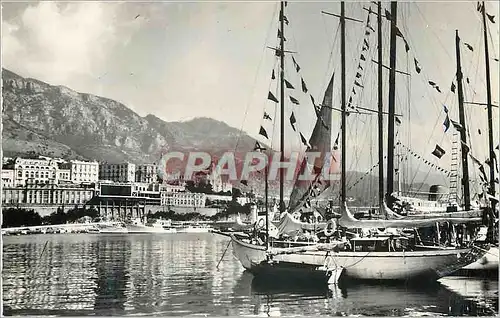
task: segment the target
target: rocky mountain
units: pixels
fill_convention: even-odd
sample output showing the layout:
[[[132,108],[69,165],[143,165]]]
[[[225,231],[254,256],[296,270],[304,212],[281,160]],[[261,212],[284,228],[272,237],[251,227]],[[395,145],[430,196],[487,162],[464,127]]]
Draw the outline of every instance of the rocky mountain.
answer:
[[[30,78],[24,78],[6,69],[2,69],[3,123],[3,150],[5,156],[15,156],[32,154],[66,158],[95,159],[99,161],[118,162],[130,161],[136,163],[155,162],[163,150],[189,150],[210,151],[216,148],[219,151],[235,150],[236,144],[242,152],[251,149],[255,142],[253,138],[222,122],[208,118],[198,118],[184,122],[166,122],[153,115],[142,117],[119,102],[106,98],[84,93],[80,93],[63,86],[55,86]]]

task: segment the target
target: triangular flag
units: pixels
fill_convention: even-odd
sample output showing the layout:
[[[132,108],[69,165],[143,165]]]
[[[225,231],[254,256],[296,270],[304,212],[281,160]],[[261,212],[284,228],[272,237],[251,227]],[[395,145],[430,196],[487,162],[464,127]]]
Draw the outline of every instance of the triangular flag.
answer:
[[[473,51],[473,47],[469,44],[464,42],[464,45],[471,51]]]
[[[308,90],[304,81],[302,77],[301,80],[302,91],[305,93],[309,92],[308,91]]]
[[[356,78],[360,78],[361,77],[361,73],[358,72],[356,75]]]
[[[385,15],[386,19],[390,21],[391,20],[391,16],[390,12],[386,9],[385,10]]]
[[[408,53],[410,49],[410,48],[407,41],[405,41],[407,40],[403,38],[405,45],[405,49],[406,53]]]
[[[355,80],[354,84],[359,87],[363,88],[363,85],[362,85],[356,81]]]
[[[444,106],[443,104],[444,110],[445,111],[443,112],[448,113],[448,109],[445,104]]]
[[[449,128],[450,124],[450,120],[448,115],[447,114],[444,123],[443,121],[444,132],[448,132],[447,131]]]
[[[395,120],[396,124],[400,125],[401,124],[401,120],[397,117],[395,117]]]
[[[358,69],[364,70],[363,69],[363,68],[361,64],[358,64]]]
[[[451,88],[451,92],[455,93],[455,91],[456,87],[454,83],[452,82]]]
[[[268,136],[266,131],[261,125],[260,129],[259,134],[263,136],[267,139],[268,139]]]
[[[273,81],[276,77],[275,76],[275,72],[273,68],[272,73],[272,77],[271,77]]]
[[[486,15],[491,22],[494,23],[495,23],[494,18],[495,16],[494,15],[490,15],[486,13]]]
[[[340,134],[338,134],[336,138],[334,143],[333,150],[337,150],[338,149],[339,139]]]
[[[373,32],[375,32],[375,30],[371,25],[367,25],[368,28]]]
[[[435,88],[440,94],[441,92],[441,91],[439,87],[439,86],[436,85]]]
[[[277,103],[278,101],[276,97],[270,92],[268,94],[268,99],[272,101]]]
[[[272,119],[268,113],[264,112],[263,119],[272,120]]]
[[[364,61],[366,61],[365,56],[362,54],[361,53],[360,59]]]
[[[292,113],[290,117],[290,123],[294,131],[296,131],[296,129],[294,125],[296,123],[296,119],[293,112]]]
[[[416,72],[419,73],[421,72],[421,69],[418,64],[419,64],[416,58],[414,58],[414,61]]]
[[[310,98],[314,106],[316,106],[314,98],[311,94],[310,97]]]
[[[429,84],[433,87],[437,86],[436,85],[436,83],[432,81],[428,81]]]
[[[286,80],[284,80],[286,88],[290,89],[294,89],[293,85],[289,82]]]
[[[277,37],[280,38],[282,37],[282,34],[280,30],[278,28],[278,32]],[[283,38],[283,41],[286,41],[286,38]]]
[[[305,146],[310,147],[307,141],[303,135],[301,135],[303,134],[299,132],[300,136],[302,142]]]
[[[477,11],[481,12],[482,14],[482,10],[483,8],[482,3],[478,1],[477,6]]]
[[[291,96],[289,96],[290,99],[293,104],[299,105],[300,104],[298,100],[295,98]]]

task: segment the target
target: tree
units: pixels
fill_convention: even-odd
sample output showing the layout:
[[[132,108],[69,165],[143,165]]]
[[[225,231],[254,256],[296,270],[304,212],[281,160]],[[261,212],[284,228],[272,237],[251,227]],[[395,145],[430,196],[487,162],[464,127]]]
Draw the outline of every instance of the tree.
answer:
[[[36,211],[32,209],[28,210],[20,208],[9,208],[3,210],[3,220],[2,227],[6,228],[9,227],[33,226],[42,225],[42,219],[40,215]]]

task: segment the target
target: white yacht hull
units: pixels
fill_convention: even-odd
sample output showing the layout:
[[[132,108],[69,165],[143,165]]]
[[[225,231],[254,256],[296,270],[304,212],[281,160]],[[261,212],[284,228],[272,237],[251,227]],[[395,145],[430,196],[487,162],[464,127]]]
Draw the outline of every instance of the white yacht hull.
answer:
[[[211,229],[207,227],[208,228],[202,227],[186,227],[188,228],[183,228],[178,230],[179,233],[209,233]]]
[[[462,268],[466,270],[477,271],[483,271],[498,270],[499,258],[499,248],[495,246],[489,248],[487,252],[480,258],[476,261]]]
[[[127,234],[128,232],[127,228],[123,227],[108,227],[104,228],[100,228],[99,231],[100,234]]]
[[[325,280],[328,279],[326,264],[335,265],[343,269],[343,274],[352,279],[367,280],[412,280],[421,277],[426,277],[436,280],[453,272],[477,260],[481,251],[471,252],[471,249],[440,250],[428,251],[394,252],[356,252],[312,251],[296,253],[274,255],[271,263],[267,261],[267,254],[264,246],[255,245],[241,241],[233,236],[232,241],[233,252],[244,268],[256,274],[267,271],[285,269],[307,270],[309,272],[315,271],[325,274]]]
[[[127,225],[128,234],[160,234],[177,233],[177,230],[172,228],[173,229],[165,229],[161,227],[157,227],[142,225],[131,225],[133,224]]]

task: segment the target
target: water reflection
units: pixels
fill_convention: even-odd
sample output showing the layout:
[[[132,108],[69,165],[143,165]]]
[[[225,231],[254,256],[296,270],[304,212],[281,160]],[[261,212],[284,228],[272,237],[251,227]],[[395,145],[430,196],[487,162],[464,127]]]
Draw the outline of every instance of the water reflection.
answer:
[[[229,249],[217,268],[220,259],[229,241],[225,238],[209,234],[141,235],[81,235],[49,235],[5,237],[3,247],[3,302],[8,314],[105,315],[129,315],[144,314],[167,315],[245,315],[249,316],[306,315],[408,315],[418,313],[465,315],[491,315],[498,312],[498,281],[478,278],[448,277],[440,283],[418,288],[398,285],[388,286],[362,284],[341,284],[338,289],[329,290],[326,285],[308,284],[279,284],[269,279],[258,279],[244,271]]]

